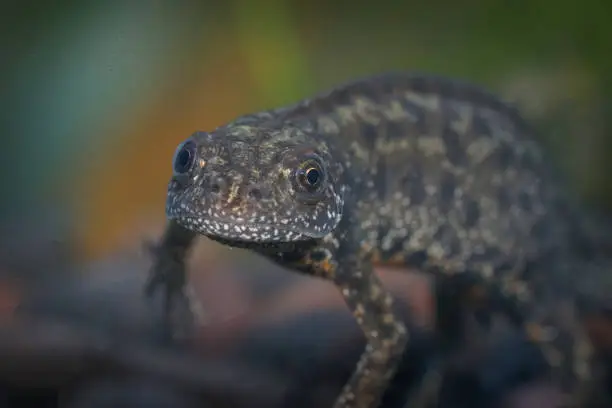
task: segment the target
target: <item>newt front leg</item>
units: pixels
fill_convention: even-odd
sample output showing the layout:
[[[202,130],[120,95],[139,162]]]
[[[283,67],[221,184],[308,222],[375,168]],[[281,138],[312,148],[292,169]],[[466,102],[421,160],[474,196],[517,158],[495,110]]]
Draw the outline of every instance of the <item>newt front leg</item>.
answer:
[[[187,277],[185,264],[189,250],[193,245],[197,234],[180,226],[174,222],[169,222],[160,241],[156,243],[147,243],[148,250],[153,254],[153,264],[145,288],[145,296],[150,299],[159,289],[163,290],[164,294],[163,305],[164,321],[166,325],[164,337],[168,340],[175,337],[186,334],[190,327],[193,320],[188,300],[184,292]]]
[[[316,248],[310,253],[315,253],[316,261],[312,263],[314,274],[332,281],[338,288],[346,303],[365,335],[367,344],[354,372],[334,404],[334,408],[373,408],[378,406],[390,380],[397,370],[403,353],[407,346],[409,334],[404,324],[393,309],[393,300],[391,295],[384,287],[373,271],[372,265],[365,257],[357,245],[340,244],[334,252],[326,248]]]

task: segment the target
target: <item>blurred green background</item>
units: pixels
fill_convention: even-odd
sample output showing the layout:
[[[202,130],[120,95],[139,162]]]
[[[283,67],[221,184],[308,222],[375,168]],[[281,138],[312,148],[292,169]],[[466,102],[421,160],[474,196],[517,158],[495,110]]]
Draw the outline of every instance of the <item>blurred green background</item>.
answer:
[[[170,160],[177,144],[197,129],[208,130],[244,113],[291,102],[342,81],[370,73],[401,69],[425,71],[466,78],[486,85],[520,105],[527,116],[535,122],[574,186],[588,201],[609,211],[612,207],[610,154],[612,150],[612,2],[589,0],[574,2],[559,0],[502,1],[484,0],[452,1],[354,2],[229,0],[224,2],[105,1],[5,3],[2,9],[2,56],[1,73],[3,141],[1,151],[3,198],[0,202],[3,226],[29,224],[31,234],[49,220],[62,226],[78,259],[92,259],[139,242],[142,236],[163,227],[166,183],[171,172]]]

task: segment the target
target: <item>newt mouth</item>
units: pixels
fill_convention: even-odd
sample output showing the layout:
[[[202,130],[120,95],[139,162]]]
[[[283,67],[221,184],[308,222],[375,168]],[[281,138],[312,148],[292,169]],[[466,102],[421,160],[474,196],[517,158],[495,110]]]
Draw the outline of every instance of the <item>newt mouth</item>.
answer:
[[[271,243],[280,242],[306,240],[312,239],[302,232],[294,228],[263,223],[254,223],[243,220],[229,219],[218,217],[201,217],[186,215],[178,213],[168,214],[168,219],[173,220],[183,227],[214,239],[249,242]]]

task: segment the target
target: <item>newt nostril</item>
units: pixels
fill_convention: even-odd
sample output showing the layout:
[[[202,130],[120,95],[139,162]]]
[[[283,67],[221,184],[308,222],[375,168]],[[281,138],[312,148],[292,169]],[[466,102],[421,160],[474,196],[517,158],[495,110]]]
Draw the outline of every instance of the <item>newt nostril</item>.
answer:
[[[248,198],[256,200],[261,199],[262,193],[261,195],[261,190],[258,188],[255,187],[248,190],[247,195]]]
[[[259,185],[255,185],[248,188],[247,193],[247,198],[251,200],[260,200],[265,198],[269,196],[268,189]]]
[[[215,177],[211,182],[209,186],[209,192],[213,195],[219,195],[223,193],[226,189],[227,184],[225,180],[221,177]]]

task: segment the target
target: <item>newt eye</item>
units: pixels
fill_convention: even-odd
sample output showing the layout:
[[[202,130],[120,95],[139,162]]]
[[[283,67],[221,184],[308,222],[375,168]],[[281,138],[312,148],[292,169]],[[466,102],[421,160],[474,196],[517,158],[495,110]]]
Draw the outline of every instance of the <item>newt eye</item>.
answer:
[[[195,160],[196,146],[194,142],[189,140],[180,145],[177,149],[173,161],[173,169],[175,174],[184,174],[188,172],[191,168]]]
[[[319,170],[313,167],[309,167],[305,172],[304,175],[307,182],[312,186],[316,186],[318,183],[320,179],[320,174]]]
[[[301,164],[297,172],[297,179],[301,187],[311,192],[316,191],[322,184],[324,180],[324,171],[322,166],[317,159],[309,159]]]

